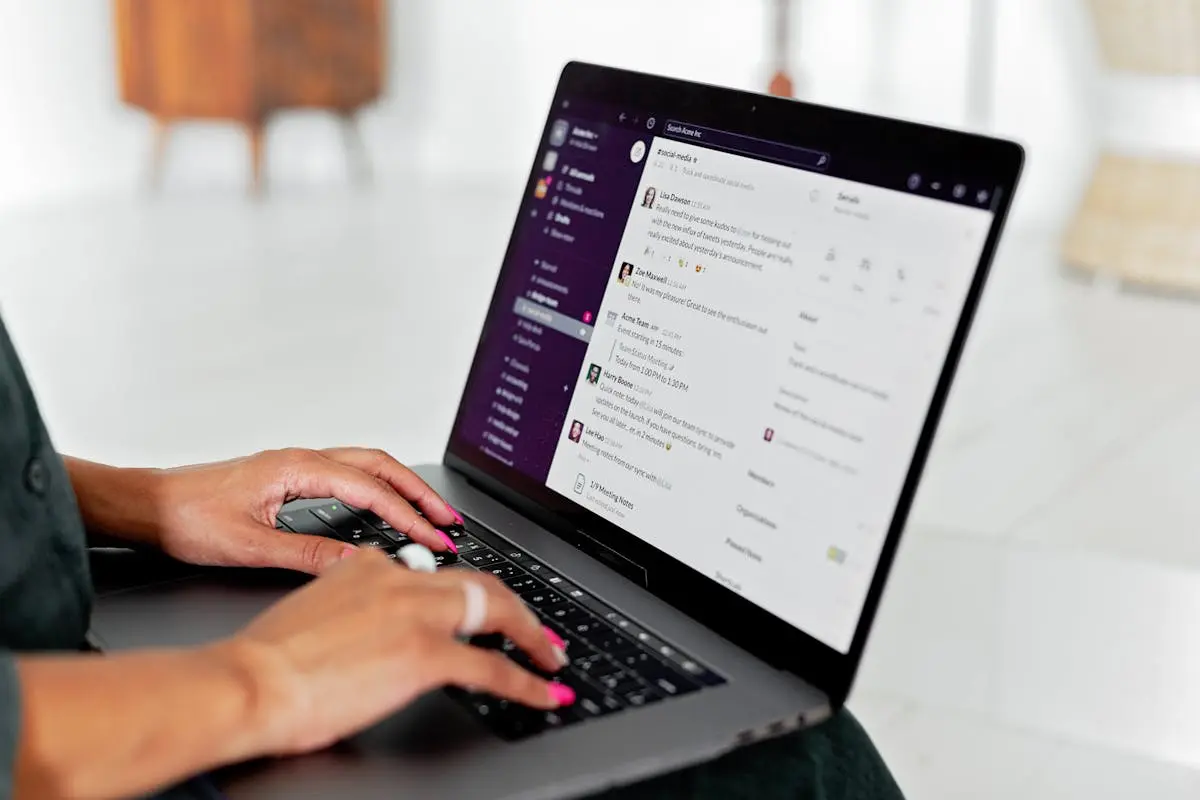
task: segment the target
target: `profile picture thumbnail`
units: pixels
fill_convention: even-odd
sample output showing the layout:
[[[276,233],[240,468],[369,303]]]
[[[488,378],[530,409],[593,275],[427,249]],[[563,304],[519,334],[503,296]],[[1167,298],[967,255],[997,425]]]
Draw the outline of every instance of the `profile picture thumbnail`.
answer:
[[[656,200],[657,192],[656,187],[648,187],[645,192],[642,203],[642,207],[652,209]]]
[[[549,144],[553,147],[559,147],[563,145],[568,137],[569,129],[569,121],[561,119],[555,121],[552,127],[549,139]]]
[[[580,440],[584,432],[584,426],[582,422],[576,420],[572,422],[569,434],[569,440],[577,444]]]
[[[633,276],[634,272],[634,265],[628,262],[623,262],[619,271],[617,280],[619,284],[626,285]]]
[[[598,364],[592,364],[589,368],[587,375],[587,382],[595,386],[599,382],[602,372],[601,366]]]

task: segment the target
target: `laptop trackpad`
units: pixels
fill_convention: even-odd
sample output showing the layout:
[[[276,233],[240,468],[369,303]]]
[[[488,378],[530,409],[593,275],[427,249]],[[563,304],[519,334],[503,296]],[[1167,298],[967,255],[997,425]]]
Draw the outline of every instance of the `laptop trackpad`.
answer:
[[[203,644],[231,636],[272,604],[308,581],[308,577],[297,573],[273,570],[214,570],[178,580],[142,586],[97,597],[92,619],[92,628],[105,648],[113,651],[139,647],[187,646]]]

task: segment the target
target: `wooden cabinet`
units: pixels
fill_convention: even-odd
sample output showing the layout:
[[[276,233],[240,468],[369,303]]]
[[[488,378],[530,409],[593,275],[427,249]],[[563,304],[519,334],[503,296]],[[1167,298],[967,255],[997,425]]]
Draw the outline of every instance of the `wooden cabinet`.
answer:
[[[171,124],[188,119],[229,119],[245,126],[250,140],[254,188],[262,186],[264,128],[273,112],[295,108],[327,109],[341,117],[347,145],[363,176],[366,172],[366,156],[357,130],[356,112],[379,97],[382,87],[385,26],[383,0],[114,0],[121,98],[151,113],[158,123],[152,166],[153,180],[158,181]]]

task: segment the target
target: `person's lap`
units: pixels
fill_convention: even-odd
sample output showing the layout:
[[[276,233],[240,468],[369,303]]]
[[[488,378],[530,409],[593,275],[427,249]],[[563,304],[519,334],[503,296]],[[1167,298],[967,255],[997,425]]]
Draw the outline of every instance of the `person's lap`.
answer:
[[[742,748],[713,761],[627,787],[615,789],[594,796],[589,800],[640,800],[682,798],[769,800],[784,798],[799,800],[901,800],[903,795],[867,734],[848,711],[844,710],[826,723],[808,730]]]
[[[723,800],[783,800],[903,800],[903,795],[867,734],[848,711],[844,710],[829,721],[811,729],[739,749],[711,762],[592,796],[589,800],[673,800],[677,798]],[[214,800],[220,796],[202,779],[157,795],[155,800]]]

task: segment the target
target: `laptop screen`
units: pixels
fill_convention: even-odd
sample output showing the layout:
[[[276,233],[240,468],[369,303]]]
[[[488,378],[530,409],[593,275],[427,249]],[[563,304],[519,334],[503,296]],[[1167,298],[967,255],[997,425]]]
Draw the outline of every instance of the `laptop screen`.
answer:
[[[990,228],[1001,187],[965,175],[873,168],[868,157],[766,139],[676,116],[669,110],[627,108],[560,96],[549,120],[456,426],[455,442],[532,479],[708,577],[841,653],[848,652]]]

